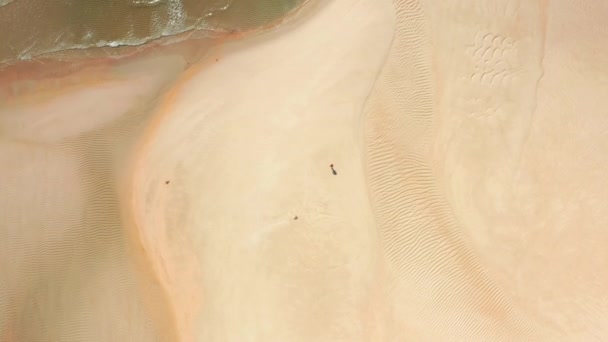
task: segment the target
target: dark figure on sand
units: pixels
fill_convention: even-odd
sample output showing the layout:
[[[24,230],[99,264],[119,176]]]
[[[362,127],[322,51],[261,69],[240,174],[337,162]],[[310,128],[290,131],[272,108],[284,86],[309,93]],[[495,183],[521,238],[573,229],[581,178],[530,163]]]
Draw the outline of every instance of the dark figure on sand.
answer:
[[[330,164],[330,167],[332,171],[333,175],[337,175],[337,173],[335,169],[334,168],[334,164]]]

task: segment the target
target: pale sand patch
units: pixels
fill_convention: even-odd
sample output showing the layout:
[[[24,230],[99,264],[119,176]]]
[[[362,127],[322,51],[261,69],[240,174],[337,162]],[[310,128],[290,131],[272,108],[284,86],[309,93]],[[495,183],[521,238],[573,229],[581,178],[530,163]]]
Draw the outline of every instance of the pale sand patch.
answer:
[[[384,60],[392,39],[394,20],[390,1],[379,2],[340,0],[326,3],[310,18],[286,32],[272,33],[245,42],[226,45],[222,51],[224,58],[190,78],[167,101],[137,155],[132,188],[132,203],[137,229],[143,232],[144,247],[157,262],[158,271],[171,292],[182,339],[204,341],[325,341],[378,339],[380,328],[373,320],[382,314],[374,300],[376,281],[381,275],[377,257],[373,219],[371,215],[361,160],[360,122],[363,105]],[[333,163],[338,175],[333,175],[329,166]]]
[[[0,195],[0,313],[0,341],[405,341],[593,341],[608,337],[606,254],[608,144],[606,115],[608,79],[606,46],[608,7],[600,1],[578,3],[477,0],[472,2],[334,0],[319,6],[311,16],[287,29],[214,50],[211,58],[188,70],[165,96],[155,98],[185,67],[181,58],[142,59],[119,73],[83,70],[86,88],[62,87],[49,96],[39,89],[27,102],[0,104],[0,161],[3,185]],[[94,121],[82,120],[81,111],[98,113]],[[154,118],[142,129],[151,106]],[[104,101],[119,94],[124,101]]]

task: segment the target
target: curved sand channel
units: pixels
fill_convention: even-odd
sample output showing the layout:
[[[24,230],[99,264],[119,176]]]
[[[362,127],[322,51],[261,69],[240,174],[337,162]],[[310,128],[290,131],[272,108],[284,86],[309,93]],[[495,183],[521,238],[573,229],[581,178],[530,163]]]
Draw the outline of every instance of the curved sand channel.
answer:
[[[592,341],[608,337],[606,290],[607,286],[606,176],[608,170],[606,128],[607,55],[601,44],[608,36],[603,20],[608,8],[597,0],[581,8],[565,2],[475,1],[466,6],[455,2],[368,0],[335,0],[315,6],[282,29],[213,47],[196,63],[197,48],[169,47],[118,62],[92,64],[58,81],[52,77],[33,88],[4,74],[16,87],[1,88],[6,100],[0,108],[0,155],[4,182],[1,198],[0,264],[9,276],[0,283],[0,340],[5,341],[509,341]]]

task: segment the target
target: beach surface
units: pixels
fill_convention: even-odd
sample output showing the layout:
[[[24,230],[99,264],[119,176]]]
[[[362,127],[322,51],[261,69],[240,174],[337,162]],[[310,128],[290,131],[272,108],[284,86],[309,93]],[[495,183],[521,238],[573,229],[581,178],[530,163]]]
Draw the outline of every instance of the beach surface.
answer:
[[[0,71],[0,342],[25,341],[591,341],[608,339],[608,216],[608,137],[608,97],[608,27],[603,23],[608,7],[601,2],[475,0],[469,3],[402,0],[334,0],[325,2],[309,1],[302,9],[255,32],[230,32],[214,39],[187,36],[174,43],[144,45],[121,57],[52,58],[12,65]]]

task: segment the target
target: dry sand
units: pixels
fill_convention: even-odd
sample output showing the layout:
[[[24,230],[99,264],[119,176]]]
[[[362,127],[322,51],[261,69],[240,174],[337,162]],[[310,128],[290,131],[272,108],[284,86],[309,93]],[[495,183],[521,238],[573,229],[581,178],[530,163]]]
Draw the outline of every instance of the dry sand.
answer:
[[[164,47],[122,60],[98,61],[60,75],[61,65],[50,63],[34,77],[16,69],[2,71],[0,118],[0,341],[600,341],[608,338],[608,238],[607,225],[608,117],[608,52],[606,47],[608,6],[600,1],[474,1],[335,0],[314,4],[281,29],[211,47],[206,57],[198,60],[200,41]]]

